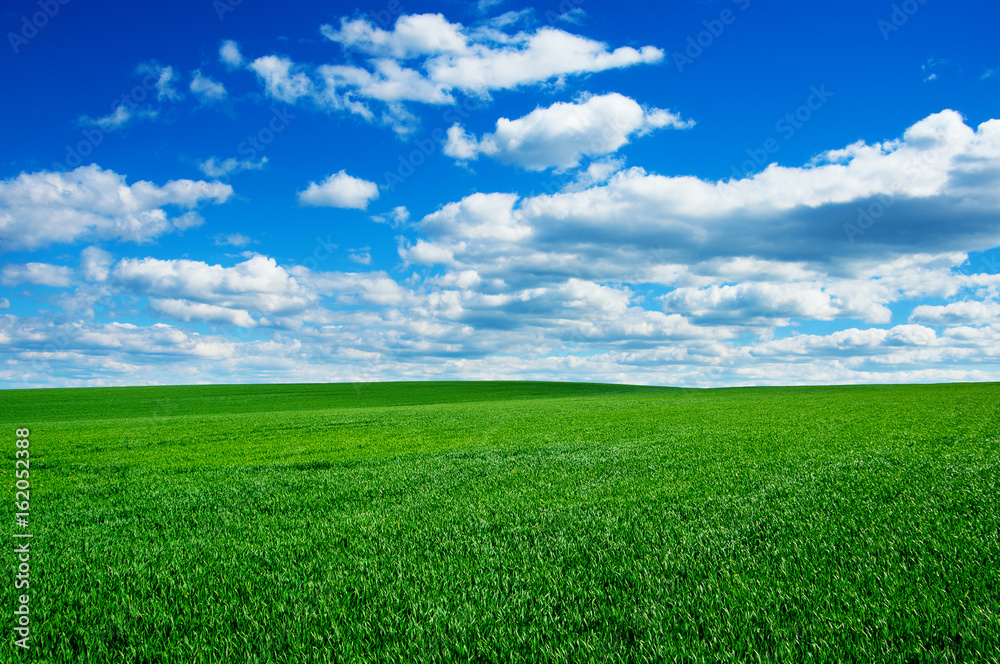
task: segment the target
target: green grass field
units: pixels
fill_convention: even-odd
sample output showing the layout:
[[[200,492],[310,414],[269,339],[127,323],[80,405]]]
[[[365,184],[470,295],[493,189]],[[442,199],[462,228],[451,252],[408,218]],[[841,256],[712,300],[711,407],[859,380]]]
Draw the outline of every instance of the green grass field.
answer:
[[[352,385],[239,386],[0,391],[6,505],[4,662],[729,662],[999,662],[1000,652],[1000,384],[699,390],[546,383],[389,383]],[[31,651],[27,654],[12,645],[15,428],[31,428]]]

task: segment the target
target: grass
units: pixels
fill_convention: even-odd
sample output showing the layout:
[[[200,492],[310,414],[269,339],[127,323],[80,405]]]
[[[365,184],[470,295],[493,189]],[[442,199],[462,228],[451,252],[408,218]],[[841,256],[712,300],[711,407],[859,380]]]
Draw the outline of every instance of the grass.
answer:
[[[32,428],[32,662],[655,662],[804,661],[999,662],[1000,654],[1000,384],[694,390],[555,383],[389,383],[357,385],[240,386],[0,391],[0,419],[7,431],[3,499],[13,503],[14,428]],[[28,660],[6,640],[2,661]]]

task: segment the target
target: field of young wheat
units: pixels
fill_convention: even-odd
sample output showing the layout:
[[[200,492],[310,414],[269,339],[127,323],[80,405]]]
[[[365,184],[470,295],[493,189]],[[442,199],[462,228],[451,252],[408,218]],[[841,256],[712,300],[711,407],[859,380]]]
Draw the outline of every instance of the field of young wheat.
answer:
[[[390,383],[381,384],[170,387],[0,391],[7,553],[1,558],[6,587],[3,661],[94,662],[308,662],[999,661],[1000,640],[1000,384],[695,390],[556,383]],[[30,428],[30,590],[15,590],[15,439],[18,428]],[[31,650],[13,646],[17,597],[30,592]]]

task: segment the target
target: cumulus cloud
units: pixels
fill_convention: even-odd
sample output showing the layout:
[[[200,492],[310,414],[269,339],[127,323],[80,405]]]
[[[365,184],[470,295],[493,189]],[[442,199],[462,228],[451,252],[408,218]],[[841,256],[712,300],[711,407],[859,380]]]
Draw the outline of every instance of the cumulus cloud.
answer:
[[[0,181],[0,251],[24,249],[32,250],[58,243],[114,239],[133,242],[146,242],[164,234],[199,225],[203,219],[192,209],[204,203],[221,204],[233,194],[230,185],[190,180],[174,180],[159,186],[147,181],[138,181],[128,185],[124,176],[91,164],[68,172],[39,171]],[[167,206],[188,210],[173,217],[165,210]]]
[[[791,319],[831,320],[849,314],[837,300],[814,284],[790,283],[742,283],[735,285],[714,285],[707,288],[678,288],[662,298],[665,310],[687,312],[699,321],[721,321],[738,324],[758,325],[763,321],[784,325]]]
[[[73,272],[69,267],[45,263],[31,262],[26,264],[7,264],[0,272],[0,281],[8,285],[14,285],[22,283],[55,287],[69,287]]]
[[[1000,362],[1000,275],[971,267],[969,251],[999,245],[1000,126],[993,120],[973,129],[948,110],[917,123],[897,139],[833,149],[798,167],[773,167],[746,179],[711,181],[625,170],[616,158],[593,161],[556,194],[526,197],[504,192],[476,193],[443,205],[412,224],[404,206],[372,217],[399,227],[399,270],[372,269],[368,246],[344,251],[358,272],[328,272],[249,253],[232,265],[150,257],[116,260],[96,242],[121,238],[113,222],[62,231],[85,244],[76,268],[42,261],[4,266],[0,281],[66,290],[48,298],[56,307],[119,311],[145,308],[163,320],[157,325],[61,323],[9,312],[0,313],[0,348],[14,364],[0,367],[0,378],[11,386],[73,373],[113,382],[228,380],[334,380],[455,378],[579,379],[688,385],[993,380]],[[31,174],[0,183],[0,226],[5,240],[13,219],[48,238],[53,209],[84,209],[102,219],[224,201],[232,191],[207,182],[126,183],[123,176],[93,168],[65,174]],[[300,193],[303,203],[366,208],[379,188],[342,171]],[[32,363],[65,367],[63,372],[14,373]],[[217,243],[246,247],[249,237],[213,235]],[[38,214],[28,223],[18,210],[26,206]],[[448,48],[442,43],[411,48]]]
[[[304,310],[312,302],[311,296],[295,278],[272,258],[256,255],[230,268],[192,260],[128,259],[120,261],[114,268],[113,273],[116,283],[134,293],[149,297],[154,309],[162,313],[183,312],[194,319],[206,320],[211,316],[222,315],[221,309],[258,313],[262,315],[283,315]],[[210,307],[193,306],[194,304],[214,305]],[[182,302],[190,302],[192,306],[182,306]],[[239,315],[240,320],[248,320]]]
[[[392,31],[387,31],[374,25],[365,18],[353,19],[342,19],[338,30],[329,25],[322,26],[321,33],[330,40],[368,55],[404,59],[447,53],[461,54],[467,51],[468,43],[461,24],[448,22],[442,14],[423,14],[419,15],[402,15],[398,18]]]
[[[573,181],[568,183],[563,187],[563,191],[580,191],[607,182],[613,174],[622,169],[625,163],[624,158],[606,158],[590,162],[586,169],[579,171]]]
[[[306,98],[324,108],[348,111],[372,122],[385,122],[401,132],[411,128],[412,119],[403,104],[410,102],[439,105],[454,103],[456,93],[483,97],[496,90],[506,90],[589,73],[660,62],[665,54],[654,46],[609,48],[607,44],[549,27],[512,34],[501,31],[517,22],[476,29],[447,21],[441,14],[401,15],[389,31],[375,25],[365,18],[342,19],[339,26],[325,25],[320,30],[326,38],[361,57],[363,63],[312,65],[270,54],[256,59],[248,66],[258,74],[268,95],[289,104]],[[372,103],[381,104],[382,111],[377,113]]]
[[[950,303],[946,305],[918,305],[913,311],[910,317],[911,322],[929,325],[946,326],[982,325],[1000,321],[1000,302],[963,301]]]
[[[150,310],[184,322],[194,321],[232,325],[240,327],[255,327],[257,323],[247,311],[198,302],[191,302],[183,300],[150,298]]]
[[[107,280],[114,258],[112,254],[96,246],[86,247],[81,253],[80,270],[85,280],[92,282],[103,282]]]
[[[294,64],[290,59],[272,55],[258,58],[249,64],[249,68],[256,73],[263,83],[267,94],[276,99],[285,103],[293,104],[300,98],[312,94],[312,83],[305,73],[298,71],[300,67]]]
[[[645,296],[637,286],[572,277],[514,285],[469,268],[400,283],[386,272],[321,272],[298,266],[286,269],[267,257],[257,256],[229,267],[196,261],[129,259],[118,262],[104,283],[131,303],[146,297],[149,310],[170,321],[153,326],[80,324],[56,326],[41,319],[0,316],[0,345],[9,356],[23,363],[64,366],[127,383],[156,365],[158,379],[184,372],[185,381],[222,379],[206,358],[227,359],[223,365],[237,380],[251,374],[291,380],[423,379],[436,377],[580,379],[678,384],[683,385],[979,380],[990,378],[989,365],[1000,360],[1000,325],[950,328],[940,331],[915,323],[885,328],[853,328],[824,335],[793,334],[783,338],[746,341],[745,330],[694,318],[698,310],[659,312],[642,307]],[[745,262],[725,271],[723,264],[706,264],[700,270],[740,275],[758,266],[772,276],[809,273],[800,266],[781,271],[774,264]],[[200,324],[252,330],[232,338],[200,334],[182,326]],[[906,269],[911,272],[894,287],[930,266],[939,271],[954,259],[927,259]],[[963,287],[974,287],[996,275],[951,275]],[[469,208],[485,222],[493,199],[486,198]],[[65,339],[60,348],[45,348],[44,339]],[[115,360],[106,367],[91,364],[97,356]],[[800,313],[807,316],[801,298],[792,298]],[[90,252],[105,265],[109,257]]]
[[[850,356],[865,358],[879,355],[897,357],[901,362],[907,356],[896,351],[905,347],[934,347],[939,345],[939,339],[933,329],[917,325],[900,325],[887,329],[876,328],[868,329],[851,328],[834,332],[828,335],[816,335],[796,334],[782,339],[764,342],[756,345],[752,350],[753,355],[760,357],[787,356],[807,356],[819,358],[826,356]]]
[[[456,203],[449,203],[437,211],[426,216],[420,223],[419,229],[431,236],[446,237],[457,240],[519,242],[527,240],[533,233],[532,228],[513,210],[518,198],[515,194],[491,194],[477,193],[466,197]]]
[[[54,385],[52,368],[84,373],[92,384],[144,384],[152,382],[238,382],[248,375],[267,376],[269,380],[308,381],[467,379],[579,379],[580,375],[599,381],[670,384],[683,386],[971,381],[996,379],[990,370],[1000,356],[1000,328],[960,328],[938,337],[931,331],[849,329],[829,335],[799,335],[743,347],[711,340],[661,338],[642,348],[621,347],[578,355],[551,355],[550,351],[604,343],[578,334],[540,346],[535,354],[490,352],[489,346],[513,335],[522,341],[529,339],[507,330],[474,329],[462,323],[437,324],[399,317],[387,320],[377,334],[372,333],[373,312],[338,314],[337,322],[292,336],[280,334],[259,338],[260,330],[242,340],[187,330],[180,325],[158,323],[154,325],[57,323],[42,319],[0,315],[0,346],[20,364],[15,370],[0,369],[0,375],[9,386]],[[61,347],[53,346],[49,339],[67,340]],[[473,345],[485,340],[486,349]]]
[[[410,292],[383,271],[360,273],[328,272],[324,273],[312,272],[302,266],[290,270],[293,275],[312,290],[318,293],[335,297],[339,303],[351,305],[359,303],[380,306],[396,306],[417,301],[418,296]]]
[[[498,150],[496,144],[486,138],[481,142],[474,136],[465,131],[459,124],[454,124],[447,131],[447,139],[443,149],[445,154],[459,160],[472,160],[477,159],[480,153],[495,154]]]
[[[469,135],[457,124],[449,129],[444,150],[448,155],[461,160],[476,159],[480,153],[539,172],[548,168],[567,169],[577,166],[583,157],[596,157],[614,153],[633,137],[665,126],[685,130],[695,123],[665,109],[644,109],[635,101],[617,92],[604,95],[587,97],[577,102],[557,102],[546,108],[537,108],[526,116],[514,120],[499,118],[495,131],[478,139]]]
[[[782,263],[794,262],[843,276],[934,246],[939,253],[987,249],[1000,244],[1000,229],[995,222],[1000,202],[1000,120],[990,120],[973,130],[953,111],[944,111],[916,123],[899,139],[872,144],[859,143],[826,153],[802,167],[771,166],[752,177],[714,182],[686,176],[663,176],[635,168],[618,172],[604,184],[581,190],[523,198],[506,194],[476,194],[459,203],[446,205],[417,225],[425,237],[403,250],[404,257],[417,263],[443,262],[454,267],[496,271],[494,257],[503,256],[503,270],[536,274],[534,264],[569,275],[591,274],[602,264],[607,278],[645,280],[658,269],[676,272],[672,267],[713,260],[749,259]],[[490,195],[489,216],[502,220],[495,229],[520,229],[515,237],[496,237],[495,231],[482,232],[483,223],[476,202]]]
[[[189,85],[189,89],[198,99],[201,103],[206,104],[214,103],[223,100],[228,96],[228,92],[223,84],[202,74],[201,70],[195,70],[192,75],[192,79]]]
[[[302,205],[359,209],[363,210],[367,208],[368,203],[377,198],[379,194],[378,187],[375,183],[348,175],[345,171],[341,170],[319,183],[311,182],[307,188],[298,194],[299,201]]]
[[[233,69],[243,66],[244,60],[237,43],[233,40],[224,40],[220,46],[219,55],[220,59],[228,68]]]
[[[84,385],[111,375],[116,383],[124,379],[127,384],[145,384],[162,381],[164,374],[154,377],[149,368],[156,367],[166,370],[162,363],[203,362],[207,359],[224,359],[233,357],[237,344],[221,337],[208,337],[183,331],[162,323],[149,326],[139,326],[127,323],[88,324],[84,322],[61,323],[35,318],[0,317],[0,336],[7,350],[17,356],[21,372],[33,372],[42,385],[56,382],[43,377],[53,375],[55,369],[70,367],[80,370],[73,373],[90,376]]]

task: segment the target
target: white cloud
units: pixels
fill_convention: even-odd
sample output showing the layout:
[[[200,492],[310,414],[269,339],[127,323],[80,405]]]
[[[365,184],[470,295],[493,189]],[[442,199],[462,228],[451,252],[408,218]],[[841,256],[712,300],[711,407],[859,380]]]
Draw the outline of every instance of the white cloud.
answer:
[[[117,264],[107,284],[129,301],[147,296],[150,311],[182,324],[202,323],[249,330],[232,338],[195,334],[173,326],[97,325],[54,326],[43,320],[0,316],[0,347],[20,366],[55,366],[123,382],[147,381],[153,367],[158,379],[189,383],[231,376],[244,382],[250,376],[272,380],[343,380],[455,378],[580,379],[688,385],[986,380],[990,365],[1000,360],[1000,326],[952,328],[939,332],[915,323],[884,329],[849,329],[825,335],[800,335],[750,342],[726,325],[693,324],[687,312],[648,311],[637,305],[645,296],[633,286],[569,277],[545,284],[533,279],[520,288],[474,270],[456,270],[423,280],[408,278],[405,286],[383,271],[363,273],[317,272],[301,266],[286,270],[267,257],[256,256],[231,268],[194,261],[127,259]],[[497,199],[484,198],[476,212],[484,222]],[[992,275],[954,275],[972,285]],[[746,261],[728,272],[744,275],[755,264]],[[774,277],[781,274],[776,265],[757,263]],[[723,272],[724,264],[704,265],[704,272]],[[64,339],[60,347],[45,347],[45,339]],[[93,364],[95,356],[113,360],[106,367]],[[926,258],[920,265],[946,265],[941,260]],[[225,359],[226,363],[205,363],[204,358]],[[786,273],[805,273],[794,265]],[[27,371],[17,381],[29,380]]]
[[[312,84],[306,74],[296,70],[298,69],[290,59],[276,56],[270,55],[258,58],[248,65],[260,78],[264,84],[267,94],[283,102],[293,104],[300,98],[312,94]]]
[[[370,218],[373,222],[386,224],[395,229],[399,229],[407,226],[410,218],[410,214],[408,210],[405,206],[400,205],[393,208],[389,213],[377,215],[372,215]]]
[[[6,298],[0,298],[0,310],[10,309],[10,303],[8,299]]]
[[[247,311],[208,304],[175,299],[168,299],[150,298],[150,307],[153,311],[184,322],[196,321],[232,325],[239,327],[254,327],[258,324]]]
[[[70,286],[73,272],[71,268],[47,263],[30,262],[26,264],[7,264],[0,272],[0,279],[4,284],[13,285],[24,283],[55,287],[66,287]]]
[[[455,103],[455,92],[482,97],[495,90],[506,90],[611,69],[661,62],[664,53],[654,46],[609,48],[607,44],[545,26],[533,32],[504,33],[498,28],[510,28],[514,23],[493,27],[472,28],[450,22],[439,14],[401,15],[391,30],[384,30],[364,18],[342,19],[339,26],[323,25],[320,32],[328,39],[362,56],[362,64],[326,64],[314,67],[271,54],[254,60],[250,66],[260,77],[269,96],[290,104],[306,97],[323,108],[352,112],[371,122],[382,122],[403,133],[412,129],[413,122],[403,104],[407,102],[442,105]],[[372,110],[371,102],[381,102],[385,111],[380,114]]]
[[[662,298],[665,310],[687,313],[699,320],[719,321],[735,324],[758,325],[765,321],[780,325],[791,319],[830,320],[851,314],[834,298],[815,284],[785,283],[743,283],[735,285],[714,285],[704,289],[692,288],[678,288]]]
[[[493,90],[510,89],[568,75],[590,73],[642,64],[652,64],[663,60],[663,51],[650,45],[639,49],[620,47],[610,52],[603,43],[551,28],[543,28],[532,34],[518,33],[507,43],[495,49],[486,43],[471,41],[466,50],[453,57],[438,56],[425,63],[429,78],[440,85],[465,91],[486,92]]]
[[[165,324],[144,327],[126,323],[91,325],[83,323],[61,324],[39,319],[23,319],[8,316],[0,318],[0,338],[6,337],[6,350],[11,353],[21,371],[33,373],[42,384],[54,384],[43,376],[52,374],[54,368],[72,367],[74,374],[92,376],[84,384],[112,384],[115,380],[133,384],[147,384],[163,381],[164,372],[154,377],[149,370],[154,367],[165,370],[164,362],[173,364],[173,369],[190,361],[191,367],[206,360],[232,358],[240,345],[230,340],[185,332]],[[94,382],[106,377],[110,382]]]
[[[184,98],[181,94],[172,87],[175,79],[175,73],[172,67],[168,66],[162,69],[156,84],[157,92],[157,97],[159,101],[178,101]]]
[[[892,331],[883,329],[864,329],[851,328],[826,335],[815,335],[795,334],[789,337],[757,344],[751,351],[756,357],[784,357],[807,356],[819,357],[837,355],[869,356],[878,353],[890,338]],[[905,333],[896,335],[897,338],[907,338]]]
[[[497,227],[520,227],[518,238],[479,240],[481,218],[449,203],[419,225],[425,238],[403,251],[406,258],[449,257],[454,266],[495,271],[537,270],[536,264],[544,263],[549,271],[580,276],[604,270],[605,277],[628,281],[647,278],[654,269],[677,272],[674,267],[715,260],[746,259],[798,263],[819,271],[830,270],[843,276],[934,246],[939,253],[989,249],[1000,244],[1000,228],[995,223],[1000,201],[1000,120],[991,120],[972,130],[955,111],[945,111],[918,122],[899,139],[871,145],[860,143],[825,153],[803,168],[772,166],[747,179],[712,182],[692,177],[654,175],[637,168],[618,172],[605,184],[582,190],[519,199],[513,195],[493,195],[490,215],[509,220]],[[444,214],[450,223],[438,223]]]
[[[262,170],[268,161],[266,157],[261,157],[258,161],[248,160],[240,160],[230,157],[220,162],[213,156],[199,164],[199,168],[206,176],[211,177],[218,178],[230,175],[247,170]]]
[[[224,40],[220,46],[219,55],[221,61],[230,69],[235,69],[243,66],[244,60],[237,43],[232,40]]]
[[[690,128],[694,123],[664,109],[644,109],[635,101],[618,93],[588,97],[576,102],[557,102],[546,108],[537,108],[526,116],[514,120],[499,118],[495,131],[478,139],[469,135],[457,124],[448,129],[445,153],[458,159],[474,159],[483,153],[530,170],[543,170],[548,168],[567,169],[577,166],[583,157],[597,157],[614,153],[633,137],[667,126],[678,129]]]
[[[390,217],[394,227],[400,227],[406,224],[410,218],[410,214],[405,206],[395,206],[392,211]]]
[[[94,282],[102,282],[106,281],[109,275],[111,266],[114,261],[112,254],[96,246],[91,246],[84,249],[81,253],[80,270],[83,276],[87,281]]]
[[[502,30],[518,24],[523,23],[527,25],[531,23],[535,12],[534,8],[529,7],[521,10],[511,10],[489,19],[486,23],[489,27],[498,30]]]
[[[459,160],[472,160],[477,159],[480,153],[492,154],[496,153],[498,149],[496,145],[485,138],[482,143],[473,135],[466,132],[459,124],[454,124],[447,131],[447,139],[443,149],[445,154]]]
[[[322,26],[321,32],[327,39],[372,56],[408,59],[445,53],[465,53],[469,47],[461,24],[447,22],[442,14],[423,14],[419,15],[402,15],[398,18],[392,31],[386,31],[372,24],[366,19],[342,19],[339,30],[329,25]]]
[[[183,99],[183,95],[173,87],[177,79],[176,73],[172,66],[162,66],[154,61],[141,64],[137,69],[138,73],[156,77],[155,88],[157,92],[157,100],[160,102],[175,102]]]
[[[305,191],[299,192],[298,197],[301,205],[347,208],[366,209],[369,202],[379,197],[378,187],[375,183],[348,175],[346,171],[342,170],[330,176],[320,183],[311,182]]]
[[[437,211],[426,216],[419,224],[420,230],[433,236],[446,236],[460,241],[465,240],[484,241],[491,244],[495,241],[512,242],[526,241],[533,233],[531,227],[523,222],[513,209],[518,197],[512,194],[489,194],[477,193],[466,197],[459,202],[447,204]]]
[[[175,302],[163,301],[184,301],[209,305],[235,310],[252,311],[262,315],[283,315],[301,311],[312,303],[311,296],[288,271],[278,265],[274,259],[256,255],[230,268],[192,260],[127,259],[120,261],[112,271],[116,282],[134,292],[160,301],[156,306],[161,313],[185,311],[199,320],[218,310],[204,307],[183,307]]]
[[[254,241],[249,237],[240,233],[233,233],[228,235],[218,236],[215,239],[215,244],[219,246],[231,246],[241,248],[249,246]]]
[[[1000,322],[1000,303],[994,302],[962,301],[940,306],[932,305],[919,305],[913,311],[910,317],[911,322],[930,325],[945,326],[978,325]]]
[[[403,66],[397,61],[383,58],[372,62],[373,72],[360,67],[345,65],[324,65],[317,68],[325,90],[316,100],[321,104],[336,109],[345,108],[368,119],[376,117],[368,106],[353,100],[353,96],[382,101],[390,105],[402,102],[415,102],[438,105],[454,103],[455,98],[446,89],[427,79],[416,70]]]
[[[304,266],[291,269],[292,274],[317,293],[335,296],[340,304],[352,305],[358,303],[369,305],[393,307],[415,302],[417,297],[399,284],[383,271],[360,273],[328,272],[322,273],[310,272]]]
[[[157,117],[158,112],[151,109],[142,109],[128,106],[124,104],[119,104],[109,115],[96,118],[91,118],[88,116],[81,116],[80,120],[81,124],[98,127],[106,131],[113,131],[122,127],[134,120],[149,119]]]
[[[189,86],[190,91],[198,98],[201,103],[206,104],[217,102],[226,98],[228,94],[223,84],[208,77],[202,74],[201,70],[195,70],[192,75],[192,79]]]
[[[590,162],[587,168],[578,172],[572,182],[566,184],[563,188],[564,192],[580,191],[605,183],[616,173],[623,168],[625,162],[624,158],[605,158]]]
[[[482,14],[482,13],[486,13],[495,6],[499,6],[503,4],[506,0],[477,0],[477,11]]]
[[[148,326],[125,324],[61,324],[37,318],[0,315],[0,342],[14,369],[0,368],[0,377],[8,386],[87,384],[54,375],[86,375],[91,384],[126,384],[220,382],[245,382],[249,376],[274,382],[460,379],[517,379],[572,380],[584,376],[594,381],[667,384],[683,386],[971,381],[996,380],[992,369],[1000,357],[1000,327],[954,329],[941,336],[918,326],[901,326],[887,330],[848,329],[827,336],[803,335],[741,347],[722,341],[685,338],[662,313],[643,321],[628,310],[623,316],[613,305],[607,314],[619,316],[618,326],[608,329],[610,342],[603,340],[601,330],[579,325],[579,331],[553,330],[570,336],[536,337],[518,330],[475,329],[464,323],[420,321],[412,316],[379,317],[375,311],[340,313],[332,323],[291,335],[263,329],[258,324],[240,340],[216,334],[200,334],[164,323]],[[597,353],[591,350],[610,343],[631,328],[637,339],[648,332],[649,347],[617,346]],[[237,315],[205,308],[203,315],[222,326],[242,319]],[[343,278],[343,284],[376,289],[375,281],[356,275]],[[199,323],[197,308],[182,306],[175,313]],[[520,343],[536,343],[531,350],[511,345],[511,336]],[[580,347],[584,355],[551,355]],[[439,298],[438,311],[448,312],[447,298]],[[406,304],[405,298],[389,297],[387,301]],[[513,352],[496,352],[497,348],[518,349]]]
[[[361,265],[370,265],[372,260],[370,248],[364,248],[351,250],[348,255],[349,260]]]
[[[1000,276],[980,267],[972,250],[999,245],[1000,121],[971,128],[949,111],[918,122],[898,139],[831,150],[799,168],[773,167],[745,180],[708,181],[621,169],[621,159],[594,161],[557,194],[524,198],[512,193],[477,193],[444,205],[411,225],[405,206],[372,218],[402,227],[397,271],[325,272],[248,253],[234,265],[152,258],[115,259],[100,247],[84,245],[76,268],[40,262],[8,265],[0,273],[3,283],[48,284],[47,301],[79,323],[66,324],[0,311],[0,347],[8,361],[0,370],[5,385],[50,384],[53,376],[87,376],[109,382],[472,378],[579,379],[688,385],[842,383],[995,379],[1000,366]],[[74,239],[119,239],[118,228],[59,226],[52,208],[84,209],[103,218],[225,200],[232,191],[207,182],[133,183],[95,167],[66,174],[34,173],[0,183],[0,237],[23,237],[9,225],[26,205],[38,214],[21,228],[49,237],[57,227]],[[342,171],[313,187],[322,204],[370,204],[364,188],[332,186],[339,176],[365,184]],[[142,307],[164,319],[160,325],[97,324],[93,314],[123,316]],[[357,246],[341,255],[359,265],[371,265],[370,248]],[[834,330],[823,334],[787,334],[803,321],[839,321],[802,328]],[[245,247],[249,237],[209,235],[207,241]],[[892,312],[912,309],[907,325],[893,320]],[[861,234],[848,236],[844,225],[862,223]],[[168,230],[193,221],[183,216],[169,221]],[[228,334],[199,334],[208,324]]]
[[[203,203],[224,203],[232,193],[230,185],[188,180],[175,180],[159,186],[145,180],[127,185],[124,176],[92,164],[65,173],[44,171],[21,174],[15,178],[0,181],[0,251],[23,249],[33,250],[52,244],[100,239],[145,242],[169,232],[186,229],[201,224],[201,217],[191,209]],[[171,217],[163,206],[189,208],[187,212]]]

